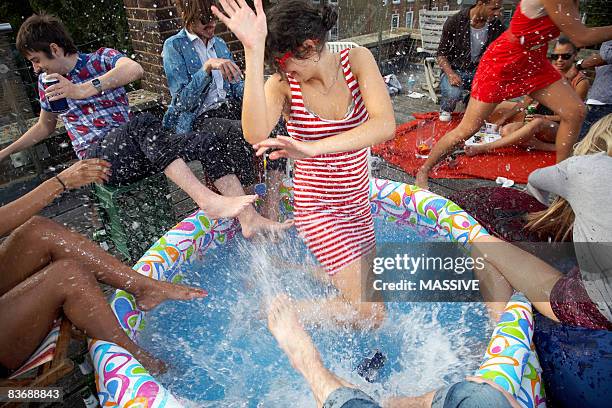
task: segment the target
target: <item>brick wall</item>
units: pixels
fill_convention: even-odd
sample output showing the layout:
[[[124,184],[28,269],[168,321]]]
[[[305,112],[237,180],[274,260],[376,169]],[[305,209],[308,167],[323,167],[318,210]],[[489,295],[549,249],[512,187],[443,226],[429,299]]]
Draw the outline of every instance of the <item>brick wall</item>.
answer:
[[[145,72],[141,85],[146,90],[160,94],[165,101],[169,100],[166,78],[164,72],[161,54],[164,41],[182,28],[182,22],[172,0],[123,0],[126,11],[131,41],[136,55],[135,59],[141,64]],[[217,35],[224,39],[237,60],[241,65],[243,52],[240,42],[221,24],[217,25]]]

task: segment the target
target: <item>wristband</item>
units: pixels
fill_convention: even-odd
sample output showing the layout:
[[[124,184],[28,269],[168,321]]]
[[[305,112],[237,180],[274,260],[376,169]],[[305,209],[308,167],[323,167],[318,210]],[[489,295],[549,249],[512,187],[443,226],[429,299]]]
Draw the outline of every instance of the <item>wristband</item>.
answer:
[[[58,175],[53,176],[57,179],[62,186],[63,187],[63,191],[66,191],[67,189],[66,185],[65,184]]]

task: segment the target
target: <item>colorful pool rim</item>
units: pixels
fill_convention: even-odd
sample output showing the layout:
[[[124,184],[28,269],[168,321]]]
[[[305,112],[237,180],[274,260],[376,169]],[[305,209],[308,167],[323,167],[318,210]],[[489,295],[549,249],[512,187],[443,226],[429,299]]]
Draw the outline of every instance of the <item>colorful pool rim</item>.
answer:
[[[450,200],[412,185],[381,179],[372,179],[370,183],[371,212],[385,221],[427,227],[450,240],[467,245],[475,239],[488,233],[477,221]],[[129,352],[113,343],[92,339],[89,343],[89,352],[94,364],[99,399],[102,407],[155,408],[167,408],[182,407],[181,403],[151,375],[147,372]],[[155,279],[173,282],[181,282],[180,268],[193,262],[197,254],[203,255],[207,251],[222,245],[232,239],[240,230],[236,220],[225,219],[212,221],[200,210],[179,223],[158,240],[140,259],[132,268],[138,272]],[[135,338],[144,325],[144,314],[137,309],[133,295],[118,289],[109,302],[123,329],[131,338]],[[289,216],[292,212],[292,188],[290,182],[285,182],[281,189],[281,212]]]

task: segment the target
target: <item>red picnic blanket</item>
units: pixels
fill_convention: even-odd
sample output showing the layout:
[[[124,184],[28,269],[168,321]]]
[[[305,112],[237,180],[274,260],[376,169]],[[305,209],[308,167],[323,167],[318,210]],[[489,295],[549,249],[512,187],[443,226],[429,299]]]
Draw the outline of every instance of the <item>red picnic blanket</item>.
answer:
[[[472,178],[488,179],[493,180],[500,176],[513,180],[517,183],[526,184],[530,173],[539,168],[555,165],[555,154],[551,152],[535,151],[530,151],[517,147],[509,147],[497,150],[493,153],[483,154],[470,157],[463,155],[458,155],[456,168],[449,168],[447,161],[438,166],[430,174],[430,178],[447,178],[451,179]],[[437,112],[429,112],[427,113],[414,113],[415,120],[401,125],[397,127],[395,138],[385,143],[373,147],[373,153],[380,156],[390,163],[398,166],[408,173],[414,176],[425,160],[415,157],[416,149],[417,130],[420,121],[425,120],[425,131],[434,132],[434,141],[438,140],[460,123],[463,114],[454,114],[451,122],[439,122]]]

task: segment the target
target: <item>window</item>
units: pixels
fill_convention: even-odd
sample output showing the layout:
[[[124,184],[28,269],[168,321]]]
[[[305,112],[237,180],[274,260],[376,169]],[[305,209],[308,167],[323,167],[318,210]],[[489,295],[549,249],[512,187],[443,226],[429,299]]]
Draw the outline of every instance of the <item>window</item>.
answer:
[[[410,12],[406,12],[406,19],[405,23],[407,28],[412,28],[413,26],[413,22],[414,12],[412,11],[408,11]]]
[[[391,19],[391,29],[395,29],[399,28],[399,24],[400,18],[399,14],[392,14]]]
[[[431,8],[431,11],[438,11],[438,7],[436,6],[435,6]]]
[[[445,5],[444,7],[443,5],[443,11],[448,11],[450,10],[450,6],[449,5]]]
[[[338,4],[338,0],[328,0],[328,3],[333,5],[337,5]]]
[[[395,4],[400,4],[401,2],[401,0],[392,0],[392,3]]]
[[[312,0],[312,2],[316,4],[320,4],[320,0]]]

